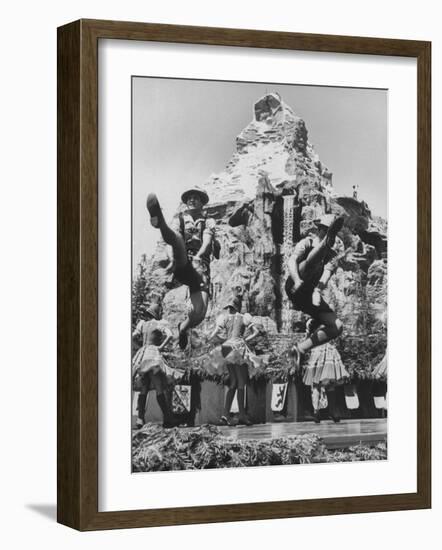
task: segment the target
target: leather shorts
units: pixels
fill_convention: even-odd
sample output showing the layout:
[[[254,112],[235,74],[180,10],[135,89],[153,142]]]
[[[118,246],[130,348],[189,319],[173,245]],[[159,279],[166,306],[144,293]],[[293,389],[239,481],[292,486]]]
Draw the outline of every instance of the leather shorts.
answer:
[[[175,277],[177,281],[189,287],[190,293],[199,292],[203,292],[210,293],[210,266],[204,262],[200,262],[197,269],[189,258],[187,263],[182,267],[175,268]]]

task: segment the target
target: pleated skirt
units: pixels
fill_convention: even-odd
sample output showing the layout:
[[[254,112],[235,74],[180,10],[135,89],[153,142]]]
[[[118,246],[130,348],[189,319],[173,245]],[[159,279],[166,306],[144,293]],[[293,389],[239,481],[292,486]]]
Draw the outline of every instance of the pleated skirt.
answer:
[[[349,378],[349,374],[345,367],[337,350],[332,344],[326,343],[313,349],[306,365],[303,380],[304,384],[310,386],[320,384],[324,386],[331,385],[342,384]]]

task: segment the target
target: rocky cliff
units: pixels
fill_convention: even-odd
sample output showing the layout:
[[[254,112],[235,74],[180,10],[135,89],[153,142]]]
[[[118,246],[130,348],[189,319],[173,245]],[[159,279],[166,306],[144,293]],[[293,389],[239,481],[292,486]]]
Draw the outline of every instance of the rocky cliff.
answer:
[[[354,197],[338,197],[334,191],[331,171],[323,165],[309,141],[306,123],[275,93],[271,93],[255,102],[253,121],[236,137],[236,149],[224,171],[210,177],[204,186],[211,199],[206,213],[217,221],[217,237],[221,243],[221,258],[212,262],[212,298],[206,321],[193,332],[194,344],[198,343],[211,328],[215,317],[232,294],[243,294],[243,308],[258,318],[274,336],[303,330],[303,315],[293,310],[284,293],[284,284],[287,276],[286,261],[295,243],[314,227],[314,220],[325,213],[345,214],[345,227],[339,235],[341,252],[338,267],[326,290],[326,298],[344,322],[346,338],[362,338],[375,332],[385,337],[387,281],[387,221],[372,216],[368,205]],[[175,326],[185,313],[186,287],[177,287],[164,268],[167,262],[163,243],[159,243],[154,255],[147,263],[145,294],[147,300],[161,301],[165,317]]]

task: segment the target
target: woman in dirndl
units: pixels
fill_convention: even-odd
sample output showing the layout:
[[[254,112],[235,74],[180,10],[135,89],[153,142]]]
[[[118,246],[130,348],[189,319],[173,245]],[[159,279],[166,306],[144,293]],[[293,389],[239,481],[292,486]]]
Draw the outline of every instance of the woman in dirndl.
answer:
[[[228,425],[233,425],[230,412],[235,393],[237,394],[238,407],[239,411],[238,424],[252,425],[251,421],[245,413],[245,389],[254,370],[262,363],[264,359],[252,353],[247,344],[259,334],[259,329],[253,324],[251,315],[247,313],[241,314],[241,301],[238,297],[226,304],[223,313],[216,319],[216,327],[210,336],[211,340],[217,338],[223,342],[210,354],[208,368],[209,372],[220,374],[228,374],[228,388],[226,394],[223,414],[220,420],[221,424]]]
[[[306,364],[303,379],[304,384],[311,387],[311,395],[314,414],[313,417],[316,423],[320,423],[320,416],[319,411],[326,398],[328,403],[329,416],[336,423],[341,421],[337,411],[335,389],[337,385],[343,384],[349,375],[341,359],[339,352],[333,344],[328,342],[312,349],[308,360]],[[318,328],[317,322],[313,319],[309,319],[306,326],[307,332],[307,336],[312,333]]]
[[[171,408],[167,398],[167,390],[170,383],[174,380],[181,377],[182,373],[167,364],[162,354],[163,350],[173,336],[166,322],[161,320],[159,304],[153,304],[145,310],[145,320],[139,321],[132,335],[134,340],[142,338],[142,345],[135,354],[132,360],[132,371],[133,389],[140,392],[138,398],[138,416],[136,424],[139,429],[144,423],[147,395],[151,389],[155,389],[157,401],[163,415],[163,426],[168,428],[176,425]]]

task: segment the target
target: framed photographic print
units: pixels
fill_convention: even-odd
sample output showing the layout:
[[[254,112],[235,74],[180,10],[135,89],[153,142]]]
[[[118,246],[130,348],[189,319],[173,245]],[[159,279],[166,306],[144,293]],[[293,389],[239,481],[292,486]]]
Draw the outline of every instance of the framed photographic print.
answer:
[[[58,521],[80,530],[89,530],[426,508],[431,507],[430,248],[430,42],[87,20],[80,20],[58,29]]]

